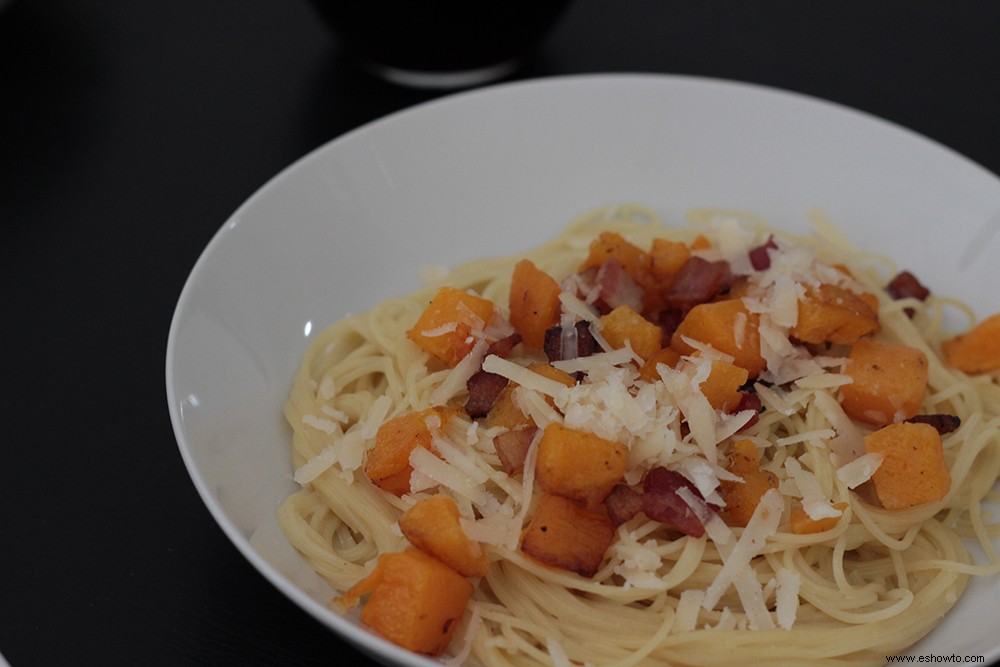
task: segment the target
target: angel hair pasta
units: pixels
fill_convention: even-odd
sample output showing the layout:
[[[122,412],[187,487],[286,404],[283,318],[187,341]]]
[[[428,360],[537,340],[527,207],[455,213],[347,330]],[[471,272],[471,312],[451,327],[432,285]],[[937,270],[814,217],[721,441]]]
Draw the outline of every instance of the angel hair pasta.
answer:
[[[438,283],[335,323],[311,340],[286,405],[298,491],[279,510],[279,523],[290,542],[337,591],[334,609],[360,608],[360,619],[373,631],[406,648],[461,665],[786,665],[879,664],[928,633],[958,600],[971,577],[1000,573],[995,527],[984,516],[1000,471],[1000,321],[995,317],[976,324],[969,308],[935,293],[886,259],[853,247],[818,214],[808,238],[779,233],[751,215],[721,211],[694,211],[685,225],[667,227],[645,208],[621,206],[582,217],[545,245],[518,257],[476,261],[457,267]],[[968,330],[957,336],[945,331],[946,311],[968,316]]]

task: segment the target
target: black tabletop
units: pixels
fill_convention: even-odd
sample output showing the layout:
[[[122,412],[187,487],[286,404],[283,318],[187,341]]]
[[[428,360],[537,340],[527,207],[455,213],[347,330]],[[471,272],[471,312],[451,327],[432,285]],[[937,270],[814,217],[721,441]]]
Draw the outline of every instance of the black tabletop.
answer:
[[[448,93],[397,87],[359,70],[305,0],[15,0],[0,4],[0,340],[3,431],[0,440],[0,652],[11,665],[289,665],[372,664],[287,600],[249,565],[220,531],[199,498],[185,470],[169,423],[164,385],[164,355],[172,311],[188,273],[209,239],[238,205],[275,173],[311,149],[378,117]],[[856,107],[922,133],[1000,173],[1000,3],[984,2],[695,2],[575,0],[535,54],[509,80],[592,72],[664,72],[733,79],[789,89]]]

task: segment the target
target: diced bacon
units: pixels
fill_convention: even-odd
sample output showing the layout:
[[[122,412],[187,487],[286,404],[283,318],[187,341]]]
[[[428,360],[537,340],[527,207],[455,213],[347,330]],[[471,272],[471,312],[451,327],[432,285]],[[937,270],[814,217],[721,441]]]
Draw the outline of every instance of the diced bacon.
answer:
[[[599,299],[609,311],[623,305],[627,305],[637,312],[641,312],[644,298],[644,288],[633,280],[626,272],[621,262],[611,257],[601,265],[596,276],[596,284],[599,290]]]
[[[509,383],[508,379],[500,375],[481,370],[472,375],[467,382],[468,397],[465,404],[465,410],[469,417],[473,419],[486,416],[502,391]]]
[[[543,345],[543,350],[550,361],[560,361],[590,356],[598,352],[599,348],[589,322],[582,320],[576,322],[570,327],[555,325],[546,330]]]
[[[915,298],[923,302],[930,294],[930,290],[923,285],[913,274],[908,271],[902,271],[895,276],[888,284],[886,288],[887,293],[895,300],[907,298]]]
[[[507,358],[515,346],[522,342],[522,336],[518,333],[513,333],[491,343],[487,349],[486,356],[495,355],[503,358]]]
[[[947,414],[921,414],[910,418],[904,421],[915,423],[922,423],[931,425],[938,431],[939,435],[945,435],[958,429],[961,424],[961,420],[958,416]]]
[[[663,298],[667,307],[688,310],[699,304],[707,302],[727,290],[730,285],[732,275],[728,263],[724,261],[710,261],[694,255],[682,266]]]
[[[694,485],[679,473],[663,467],[657,467],[650,470],[643,481],[642,510],[651,519],[672,525],[682,532],[693,537],[701,537],[705,531],[703,524],[695,513],[677,493],[680,488],[686,489],[695,497],[704,501]]]
[[[631,519],[642,510],[643,506],[642,494],[627,485],[621,484],[615,486],[605,501],[609,516],[616,527]]]
[[[764,271],[770,268],[771,262],[769,251],[778,248],[772,235],[766,243],[751,250],[749,254],[751,264],[756,271]]]
[[[505,472],[509,475],[516,475],[523,471],[527,454],[537,429],[532,428],[502,432],[493,438],[494,448]]]
[[[754,414],[751,417],[739,430],[742,431],[747,429],[756,424],[759,420],[759,414],[763,408],[761,400],[755,391],[742,391],[740,401],[732,412],[737,413],[749,410],[753,410]]]

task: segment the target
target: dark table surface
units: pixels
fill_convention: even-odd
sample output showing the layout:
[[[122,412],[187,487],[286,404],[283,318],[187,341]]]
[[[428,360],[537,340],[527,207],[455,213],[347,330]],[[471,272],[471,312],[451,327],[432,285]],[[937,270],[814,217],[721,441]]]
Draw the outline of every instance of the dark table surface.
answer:
[[[189,271],[209,239],[239,204],[285,165],[336,136],[381,116],[447,93],[397,88],[358,70],[303,0],[15,0],[0,7],[0,286],[3,436],[0,445],[0,651],[11,665],[251,665],[372,664],[287,600],[251,567],[226,539],[201,502],[185,470],[169,423],[164,386],[164,353],[172,311]],[[516,79],[591,72],[667,72],[735,79],[798,91],[858,108],[927,135],[1000,173],[1000,4],[991,2],[693,2],[577,0]]]

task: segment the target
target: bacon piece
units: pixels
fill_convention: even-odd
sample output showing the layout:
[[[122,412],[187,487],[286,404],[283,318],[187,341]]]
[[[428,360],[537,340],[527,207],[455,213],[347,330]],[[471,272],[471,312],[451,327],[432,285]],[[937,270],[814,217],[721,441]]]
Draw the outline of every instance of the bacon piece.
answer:
[[[677,490],[683,487],[688,488],[695,497],[702,498],[696,487],[681,474],[663,467],[657,467],[650,470],[643,480],[642,511],[651,519],[672,525],[682,532],[693,537],[701,537],[704,533],[704,526],[685,501],[677,494]]]
[[[694,255],[681,268],[664,296],[664,302],[667,308],[676,308],[686,311],[697,305],[710,301],[729,288],[732,276],[728,262],[722,261],[712,262]]]
[[[465,404],[465,410],[469,417],[473,419],[486,416],[489,412],[497,398],[510,381],[506,378],[500,375],[481,370],[471,376],[467,382],[468,397]]]
[[[753,249],[749,253],[749,258],[754,269],[760,271],[764,271],[770,268],[771,261],[770,257],[769,250],[779,248],[771,235],[766,243]]]
[[[621,484],[615,486],[605,501],[609,516],[614,524],[618,526],[628,521],[641,511],[643,506],[642,494],[627,485]]]
[[[528,450],[537,430],[536,428],[527,428],[500,433],[493,438],[494,447],[503,468],[508,475],[516,475],[523,471],[524,465]]]
[[[923,414],[916,415],[904,421],[914,423],[922,423],[931,425],[938,431],[939,435],[945,435],[958,429],[961,424],[961,420],[957,415],[943,414]]]
[[[677,308],[670,308],[660,311],[656,318],[656,323],[660,326],[662,333],[662,347],[669,347],[674,332],[680,324],[686,313],[685,309]]]
[[[609,258],[599,268],[595,279],[598,290],[599,301],[610,311],[621,305],[627,305],[637,312],[642,312],[643,302],[645,293],[644,288],[631,278],[626,272],[623,264],[615,258]]]
[[[589,321],[579,320],[573,326],[572,331],[566,332],[561,325],[555,325],[546,330],[543,345],[543,350],[550,362],[589,356],[598,351],[598,346],[591,329]]]
[[[515,346],[523,341],[520,333],[513,333],[490,344],[487,349],[486,356],[495,355],[503,358],[507,358]]]
[[[886,287],[886,291],[894,300],[898,300],[908,298],[915,298],[921,301],[925,301],[930,294],[930,290],[920,283],[920,282],[913,274],[908,271],[902,271],[891,280]],[[914,309],[910,308],[906,308],[904,312],[911,318],[914,314]]]

